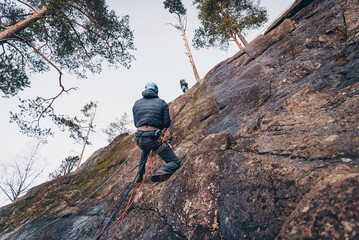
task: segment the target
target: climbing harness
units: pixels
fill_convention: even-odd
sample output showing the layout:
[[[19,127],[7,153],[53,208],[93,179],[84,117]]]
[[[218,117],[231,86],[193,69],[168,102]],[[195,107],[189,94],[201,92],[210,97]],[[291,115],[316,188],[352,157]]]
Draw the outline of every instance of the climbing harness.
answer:
[[[94,191],[90,194],[88,196],[75,206],[69,210],[59,217],[55,219],[41,228],[37,231],[26,238],[27,239],[31,239],[37,235],[40,232],[47,227],[53,224],[58,221],[65,216],[77,208],[81,205],[93,195],[101,189],[116,173],[125,165],[129,158],[130,158],[137,148],[134,148],[130,154],[125,160],[113,174],[102,184]]]

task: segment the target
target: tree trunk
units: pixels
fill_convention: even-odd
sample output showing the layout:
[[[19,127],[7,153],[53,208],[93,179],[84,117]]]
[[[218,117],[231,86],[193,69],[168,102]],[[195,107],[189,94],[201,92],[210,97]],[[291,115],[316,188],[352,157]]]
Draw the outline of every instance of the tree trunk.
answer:
[[[0,32],[0,43],[9,38],[15,37],[13,36],[18,33],[29,25],[32,21],[36,21],[37,20],[47,11],[47,7],[45,6],[40,10],[36,12],[29,17],[4,30],[5,31]]]
[[[241,50],[245,52],[245,50],[242,45],[241,45],[233,33],[232,36],[232,37],[235,42],[240,49]]]
[[[200,78],[194,62],[190,49],[188,43],[185,33],[184,29],[180,15],[178,15],[178,19],[181,27],[182,33],[185,43],[185,44],[189,59],[190,59],[191,66],[192,66],[196,81],[199,82],[200,80]]]
[[[245,47],[248,46],[248,43],[245,38],[239,30],[237,33],[237,34],[241,41],[244,45]]]
[[[229,28],[233,30],[232,27],[233,29],[233,24],[229,17],[225,14],[221,6],[219,4],[218,6],[220,11],[223,17],[227,20],[229,24],[228,25]],[[245,47],[249,44],[248,43],[245,38],[240,31],[237,30],[237,34],[241,41],[243,43]],[[240,45],[238,41],[232,33],[232,37],[239,47],[240,49],[244,51],[243,47]]]
[[[78,161],[76,171],[79,169],[80,163],[85,149],[87,142],[90,131],[91,130],[94,119],[96,112],[96,107],[92,117],[89,127],[87,134],[85,138],[84,145],[80,156]]]

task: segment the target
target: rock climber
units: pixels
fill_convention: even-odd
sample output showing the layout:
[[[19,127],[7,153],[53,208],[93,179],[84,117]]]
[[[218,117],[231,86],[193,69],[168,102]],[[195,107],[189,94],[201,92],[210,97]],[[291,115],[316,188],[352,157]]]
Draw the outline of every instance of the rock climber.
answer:
[[[181,79],[183,80],[180,80],[180,86],[183,92],[184,93],[185,93],[189,90],[188,85],[188,83],[186,83],[185,79]]]
[[[180,166],[180,162],[175,154],[167,142],[159,141],[162,129],[169,127],[171,122],[169,112],[169,108],[166,102],[158,97],[158,87],[156,83],[151,82],[146,84],[145,89],[142,93],[143,98],[136,101],[132,109],[133,113],[134,123],[138,131],[135,133],[137,146],[142,150],[141,153],[138,168],[139,174],[136,182],[141,182],[143,179],[143,175],[145,172],[145,165],[151,150],[162,158],[167,163],[158,170],[150,179],[155,182],[167,180]]]

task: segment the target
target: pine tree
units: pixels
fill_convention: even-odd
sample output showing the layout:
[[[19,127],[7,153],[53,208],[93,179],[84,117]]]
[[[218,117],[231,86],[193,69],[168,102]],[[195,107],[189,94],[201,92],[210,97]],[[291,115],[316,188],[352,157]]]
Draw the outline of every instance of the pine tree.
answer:
[[[59,74],[58,82],[59,86],[59,92],[56,96],[48,98],[38,97],[32,100],[25,100],[21,99],[20,114],[11,113],[11,120],[18,123],[22,132],[32,135],[45,135],[49,133],[48,129],[42,130],[39,125],[40,119],[49,116],[55,121],[59,118],[54,112],[53,103],[61,94],[70,92],[73,88],[66,89],[62,80],[63,70],[85,78],[87,70],[94,73],[100,73],[104,59],[112,66],[122,65],[129,68],[133,57],[129,51],[134,50],[133,41],[133,33],[129,27],[129,15],[119,18],[113,11],[109,11],[104,0],[3,0],[0,4],[0,89],[4,97],[11,97],[16,95],[21,91],[30,86],[29,74],[34,73],[40,73],[54,68]]]
[[[212,46],[226,49],[229,44],[229,40],[235,41],[238,47],[242,50],[248,45],[243,33],[247,30],[258,28],[267,21],[267,13],[265,9],[259,6],[259,3],[257,3],[252,0],[194,0],[193,2],[199,10],[198,17],[201,23],[201,26],[195,30],[195,35],[193,41],[194,48],[212,47]],[[239,40],[243,43],[244,47],[240,44]]]
[[[106,129],[102,129],[102,132],[106,134],[107,136],[107,141],[110,143],[119,135],[123,133],[131,133],[131,130],[126,126],[133,122],[127,118],[129,117],[127,113],[123,113],[121,116],[121,119],[115,118],[115,121],[110,123]]]
[[[175,14],[178,20],[179,24],[180,25],[173,25],[174,27],[182,32],[183,40],[184,38],[187,53],[195,76],[196,81],[199,82],[200,78],[196,67],[193,58],[188,42],[185,32],[184,22],[183,20],[186,16],[187,11],[184,7],[184,6],[180,0],[167,0],[163,2],[164,4],[164,8],[169,10],[170,14]]]
[[[79,160],[79,156],[69,156],[63,160],[62,161],[61,165],[53,172],[49,174],[49,178],[51,179],[55,179],[65,175],[71,172],[75,167]]]

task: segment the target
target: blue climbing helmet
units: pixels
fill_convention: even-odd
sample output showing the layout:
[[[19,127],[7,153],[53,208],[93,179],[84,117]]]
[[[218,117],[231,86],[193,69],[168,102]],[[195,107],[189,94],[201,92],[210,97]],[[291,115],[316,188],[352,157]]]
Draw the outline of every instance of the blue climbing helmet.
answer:
[[[153,89],[157,94],[158,92],[158,87],[156,83],[152,82],[148,83],[147,83],[145,87],[145,90],[149,89]]]

